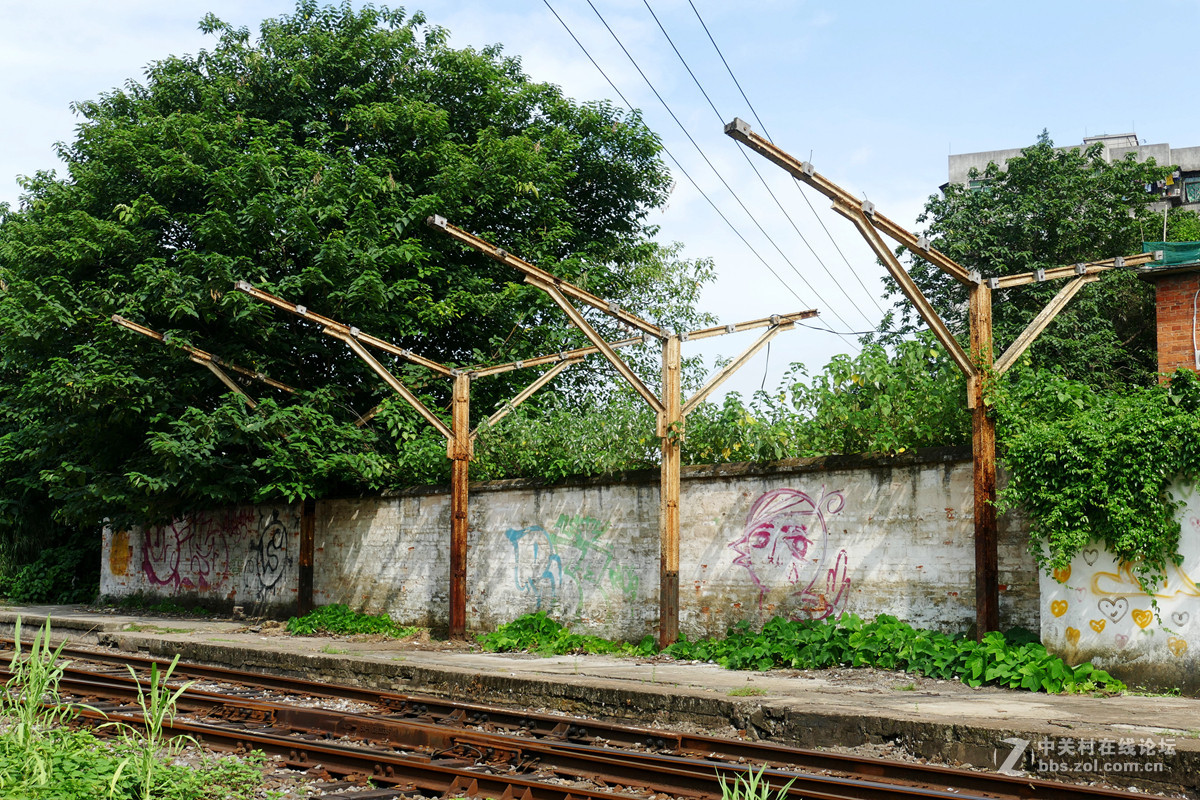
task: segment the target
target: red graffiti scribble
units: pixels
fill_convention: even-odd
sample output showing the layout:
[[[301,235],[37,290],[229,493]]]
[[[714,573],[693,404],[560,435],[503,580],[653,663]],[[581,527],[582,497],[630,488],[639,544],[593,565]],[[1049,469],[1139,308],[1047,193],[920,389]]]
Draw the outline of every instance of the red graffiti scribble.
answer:
[[[145,533],[142,550],[142,568],[147,581],[156,586],[170,586],[176,589],[204,592],[220,588],[229,575],[230,548],[228,540],[238,538],[245,529],[253,526],[256,521],[253,509],[216,514],[199,513],[167,525],[154,528]]]

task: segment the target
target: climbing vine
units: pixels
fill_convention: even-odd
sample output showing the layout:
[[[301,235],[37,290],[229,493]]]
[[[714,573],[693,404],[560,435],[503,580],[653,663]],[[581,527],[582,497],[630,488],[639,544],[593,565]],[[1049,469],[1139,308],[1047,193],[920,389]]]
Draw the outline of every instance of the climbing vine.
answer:
[[[1179,564],[1180,523],[1176,514],[1180,504],[1168,495],[1168,485],[1176,479],[1200,476],[1200,383],[1194,373],[1181,369],[1162,384],[1106,393],[1047,371],[1033,371],[1027,367],[1000,389],[997,406],[998,433],[1009,481],[999,500],[1002,509],[1022,508],[1029,514],[1033,552],[1043,570],[1062,569],[1093,539],[1102,541],[1116,558],[1129,563],[1147,594],[1160,584],[1169,563]]]

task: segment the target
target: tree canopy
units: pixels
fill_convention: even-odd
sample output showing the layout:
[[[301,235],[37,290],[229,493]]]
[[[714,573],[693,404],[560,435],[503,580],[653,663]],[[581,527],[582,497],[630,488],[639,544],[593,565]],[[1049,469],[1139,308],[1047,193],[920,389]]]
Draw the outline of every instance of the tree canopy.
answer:
[[[1057,149],[1044,132],[1036,143],[1001,167],[991,163],[982,173],[973,170],[969,184],[948,184],[942,194],[930,197],[919,220],[936,249],[985,276],[1000,276],[1142,252],[1141,242],[1161,237],[1162,217],[1148,207],[1156,197],[1146,189],[1167,174],[1168,167],[1137,161],[1133,154],[1109,162],[1099,142],[1087,148]],[[1150,383],[1156,370],[1153,289],[1131,271],[1115,270],[1082,290],[1034,344],[1030,352],[1035,365],[1061,367],[1068,376],[1100,386]],[[993,322],[997,353],[1012,341],[1061,288],[1061,280],[993,291]],[[966,337],[968,308],[966,288],[918,256],[908,253],[913,278],[956,334]],[[919,322],[907,301],[897,303],[899,331],[911,331]]]
[[[446,31],[402,12],[300,1],[292,14],[264,21],[256,37],[210,16],[200,24],[216,45],[191,56],[170,56],[148,66],[145,78],[73,107],[81,119],[75,140],[58,146],[69,175],[42,172],[26,180],[19,208],[0,207],[0,522],[9,531],[28,523],[30,511],[80,525],[161,517],[184,506],[357,490],[397,480],[388,425],[358,428],[349,423],[389,394],[348,348],[313,327],[231,290],[241,279],[434,360],[457,365],[520,359],[580,343],[559,312],[511,272],[420,224],[435,213],[627,308],[681,281],[693,287],[706,271],[653,242],[647,214],[664,201],[670,184],[657,140],[637,116],[602,102],[575,103],[550,84],[534,82],[498,48],[453,49]],[[254,412],[181,353],[110,324],[114,313],[309,392],[298,403],[256,384],[250,391],[263,401]],[[484,414],[534,376],[521,373],[480,383],[472,405]],[[418,367],[386,361],[437,408],[449,387]],[[688,319],[689,307],[661,303],[661,316]]]

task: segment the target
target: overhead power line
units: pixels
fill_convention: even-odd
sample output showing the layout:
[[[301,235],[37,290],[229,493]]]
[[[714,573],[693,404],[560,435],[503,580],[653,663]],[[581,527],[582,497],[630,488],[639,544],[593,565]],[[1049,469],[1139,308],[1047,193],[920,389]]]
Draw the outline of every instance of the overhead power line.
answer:
[[[858,303],[850,295],[840,281],[831,271],[774,192],[759,169],[757,164],[743,148],[737,149],[755,174],[766,191],[820,266],[843,295],[869,324],[874,324],[872,320],[858,307]],[[648,0],[642,0],[645,6],[681,63],[701,93],[720,124],[724,124],[727,118],[719,110],[651,6]],[[883,315],[883,310],[868,291],[867,296]]]
[[[692,177],[664,143],[662,147],[665,153],[701,196],[705,199],[715,212],[730,229],[771,273],[797,300],[802,305],[808,305],[765,259],[723,213]],[[589,60],[602,76],[628,109],[633,110],[634,106],[624,95],[590,53],[567,24],[555,10],[548,0],[542,0],[546,6]]]
[[[718,170],[660,93],[628,50],[620,38],[610,26],[591,0],[587,0],[589,6],[623,52],[663,107],[722,184],[759,230],[801,280],[818,299],[824,307],[846,327],[851,327],[849,324],[804,276],[795,266],[787,255],[774,240]]]
[[[692,0],[688,0],[689,4],[713,47],[763,133],[768,140],[773,142],[765,124],[749,99],[716,41]],[[800,182],[792,178],[795,186],[834,247],[857,281],[881,313],[885,313],[877,301],[843,251],[821,217],[816,211]]]

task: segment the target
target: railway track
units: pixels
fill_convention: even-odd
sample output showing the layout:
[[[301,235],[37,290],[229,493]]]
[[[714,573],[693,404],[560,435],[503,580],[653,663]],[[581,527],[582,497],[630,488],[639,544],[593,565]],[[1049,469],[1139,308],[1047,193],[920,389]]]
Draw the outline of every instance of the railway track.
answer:
[[[370,776],[382,794],[354,793],[355,798],[416,797],[477,797],[492,800],[613,800],[670,797],[692,800],[719,800],[723,782],[757,773],[781,800],[911,800],[915,798],[1128,798],[1136,795],[1109,789],[825,752],[768,743],[726,739],[419,696],[314,682],[198,664],[179,663],[171,682],[197,681],[181,698],[171,735],[187,735],[217,750],[260,750],[279,756],[293,769],[321,769],[337,777]],[[82,720],[139,723],[138,688],[153,664],[161,669],[170,662],[128,654],[66,648],[62,656],[72,661],[59,687],[64,697],[97,710],[80,709]],[[135,680],[125,665],[140,673]]]

